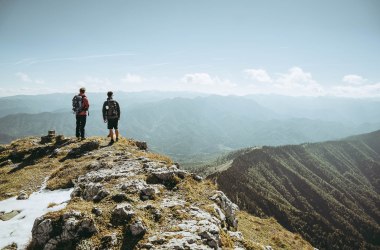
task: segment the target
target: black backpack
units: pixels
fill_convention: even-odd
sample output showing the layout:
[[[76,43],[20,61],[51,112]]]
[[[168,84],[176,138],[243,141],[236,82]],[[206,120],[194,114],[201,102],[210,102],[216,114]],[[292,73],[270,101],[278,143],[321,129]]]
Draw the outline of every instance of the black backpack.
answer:
[[[118,118],[117,102],[114,100],[109,100],[106,102],[108,102],[107,104],[108,108],[107,113],[107,118]]]
[[[82,96],[78,95],[75,95],[72,100],[72,110],[74,113],[78,113],[82,111],[82,103],[83,99]]]

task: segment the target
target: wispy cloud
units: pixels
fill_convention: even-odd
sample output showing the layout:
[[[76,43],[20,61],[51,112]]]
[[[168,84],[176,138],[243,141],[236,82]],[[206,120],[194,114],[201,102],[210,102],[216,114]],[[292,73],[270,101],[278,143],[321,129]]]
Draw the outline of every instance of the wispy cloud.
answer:
[[[22,72],[18,72],[17,74],[16,72],[16,76],[23,82],[39,84],[44,84],[45,82],[43,80],[39,79],[33,79],[27,74]]]
[[[272,82],[272,79],[264,69],[247,69],[243,71],[249,78],[255,80],[259,82]]]
[[[269,94],[277,94],[295,96],[309,96],[324,95],[325,93],[323,88],[318,82],[314,80],[310,72],[305,72],[302,68],[298,67],[292,67],[285,73],[277,73],[272,78],[267,71],[263,69],[247,69],[243,71],[250,79],[254,81],[253,83],[249,85],[249,92]]]
[[[352,97],[358,98],[373,97],[380,97],[380,83],[372,83],[367,79],[359,75],[351,74],[343,76],[342,83],[338,83],[331,85],[323,85],[319,83],[313,78],[311,73],[305,71],[299,67],[292,67],[285,73],[278,73],[271,77],[269,73],[263,69],[247,69],[243,72],[253,81],[249,86],[246,91],[248,93],[274,94],[296,96],[324,96],[329,95],[329,96]],[[263,84],[264,81],[267,84]]]
[[[238,85],[227,79],[222,79],[217,76],[211,76],[210,74],[202,72],[204,73],[193,73],[185,74],[180,80],[181,84],[181,90],[188,91],[192,91],[209,93],[220,94],[230,94],[235,92],[234,90]]]
[[[358,85],[365,84],[368,80],[361,76],[353,74],[349,74],[351,75],[345,75],[342,79],[343,82],[350,84]]]

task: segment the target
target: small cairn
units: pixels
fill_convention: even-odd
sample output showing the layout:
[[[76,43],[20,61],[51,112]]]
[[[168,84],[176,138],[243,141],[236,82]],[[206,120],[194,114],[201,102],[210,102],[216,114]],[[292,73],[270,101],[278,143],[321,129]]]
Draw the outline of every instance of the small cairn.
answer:
[[[47,136],[42,136],[41,138],[41,142],[42,144],[49,143],[53,142],[55,139],[55,130],[50,130],[49,129],[48,134]]]

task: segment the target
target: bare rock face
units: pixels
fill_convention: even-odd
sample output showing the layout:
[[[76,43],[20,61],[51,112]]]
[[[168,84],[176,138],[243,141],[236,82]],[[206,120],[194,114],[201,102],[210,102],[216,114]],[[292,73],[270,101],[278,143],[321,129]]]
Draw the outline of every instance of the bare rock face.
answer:
[[[135,143],[137,147],[141,150],[147,150],[148,147],[146,142],[144,142],[136,141]]]
[[[56,249],[64,246],[68,248],[77,242],[84,238],[90,237],[92,235],[97,233],[97,229],[93,220],[92,219],[82,215],[80,212],[73,211],[62,215],[57,218],[45,218],[44,216],[37,218],[33,226],[32,233],[32,241],[30,245],[33,249],[38,249],[40,248],[46,250],[52,249]]]
[[[139,219],[138,219],[133,223],[131,224],[129,228],[131,232],[131,233],[133,236],[137,236],[145,234],[145,233],[147,230],[145,226],[141,220]]]
[[[114,209],[112,213],[112,223],[116,225],[124,224],[132,219],[132,218],[135,214],[132,207],[129,203],[121,203],[123,204],[118,204]]]
[[[215,201],[222,210],[226,216],[226,218],[228,226],[234,228],[232,229],[237,229],[237,227],[238,221],[236,217],[236,213],[238,210],[238,206],[235,204],[230,200],[228,198],[222,191],[215,191],[213,195],[209,198],[214,201]]]
[[[118,242],[117,235],[114,233],[110,234],[109,234],[102,237],[101,242],[102,249],[108,249],[113,247],[117,245]]]

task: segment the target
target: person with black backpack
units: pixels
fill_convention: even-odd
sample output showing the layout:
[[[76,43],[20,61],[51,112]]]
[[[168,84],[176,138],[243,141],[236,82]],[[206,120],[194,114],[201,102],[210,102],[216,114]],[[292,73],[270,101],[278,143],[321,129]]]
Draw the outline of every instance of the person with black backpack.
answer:
[[[103,115],[104,122],[107,123],[107,127],[109,130],[108,138],[109,136],[111,139],[110,144],[114,144],[114,135],[113,128],[115,131],[116,141],[118,141],[119,134],[118,127],[118,122],[120,119],[120,109],[119,105],[117,101],[113,99],[113,93],[114,92],[110,91],[107,93],[107,97],[108,95],[107,101],[104,102],[102,111]]]
[[[73,111],[76,116],[76,137],[79,139],[85,139],[85,128],[87,115],[89,112],[89,103],[88,99],[85,94],[85,88],[83,87],[79,89],[79,94],[74,96],[72,100]]]

